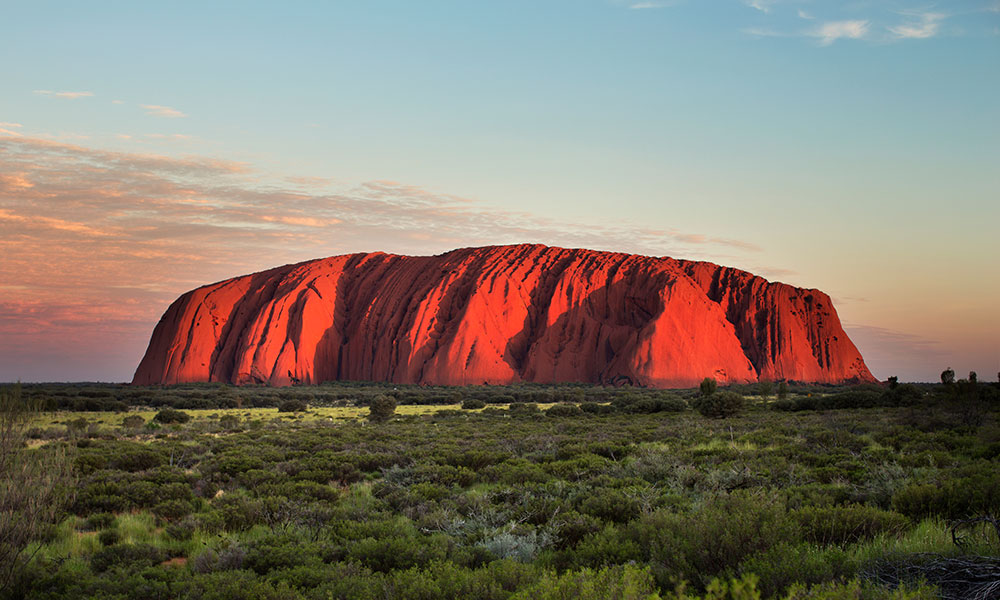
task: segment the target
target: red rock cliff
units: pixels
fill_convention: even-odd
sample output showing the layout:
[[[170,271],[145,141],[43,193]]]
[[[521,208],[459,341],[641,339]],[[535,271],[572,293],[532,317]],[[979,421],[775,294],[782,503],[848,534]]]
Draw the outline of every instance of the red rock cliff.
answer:
[[[746,272],[709,263],[535,245],[464,248],[434,257],[408,257],[380,253],[347,255],[290,265],[209,285],[184,294],[170,306],[158,324],[134,378],[135,385],[215,381],[280,385],[338,380],[368,380],[437,384],[501,384],[515,382],[624,382],[657,387],[692,386],[708,375],[722,382],[751,382],[761,378],[818,382],[875,381],[857,349],[844,332],[829,297],[822,292],[770,282]]]

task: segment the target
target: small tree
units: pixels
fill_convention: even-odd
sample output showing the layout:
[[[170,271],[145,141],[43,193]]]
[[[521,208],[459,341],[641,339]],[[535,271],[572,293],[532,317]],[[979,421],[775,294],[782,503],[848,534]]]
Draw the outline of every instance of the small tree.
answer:
[[[970,383],[974,384],[977,383],[978,379],[977,374],[975,371],[970,371],[968,379]]]
[[[899,384],[898,381],[898,377],[896,376],[892,376],[888,378],[888,385],[889,389],[893,390],[897,388]]]
[[[701,395],[706,397],[711,395],[716,392],[717,387],[717,383],[715,379],[710,377],[704,378],[699,387]]]
[[[955,374],[954,370],[949,367],[941,373],[941,379],[942,383],[946,385],[950,385],[954,384],[955,380]]]
[[[388,421],[394,416],[397,404],[396,399],[388,395],[382,394],[375,397],[371,402],[369,408],[369,414],[368,419],[373,422],[380,423]]]
[[[789,388],[786,382],[784,380],[778,384],[777,393],[778,399],[784,400],[788,396],[789,392]]]
[[[758,390],[760,395],[766,400],[771,394],[773,390],[773,382],[767,379],[761,379],[758,383]]]

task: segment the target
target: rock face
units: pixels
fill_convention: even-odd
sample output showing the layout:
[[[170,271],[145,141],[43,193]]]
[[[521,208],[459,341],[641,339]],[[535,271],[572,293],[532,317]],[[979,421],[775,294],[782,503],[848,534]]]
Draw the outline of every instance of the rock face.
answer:
[[[329,380],[370,380],[451,385],[526,382],[626,383],[656,387],[692,386],[708,375],[724,383],[754,382],[760,378],[833,383],[875,380],[842,328],[829,296],[821,292],[770,282],[744,271],[701,262],[535,245],[519,245],[461,249],[428,258],[377,253],[348,255],[288,265],[202,287],[184,294],[170,306],[154,330],[150,344],[134,376],[135,385],[215,381],[280,385],[317,383]]]

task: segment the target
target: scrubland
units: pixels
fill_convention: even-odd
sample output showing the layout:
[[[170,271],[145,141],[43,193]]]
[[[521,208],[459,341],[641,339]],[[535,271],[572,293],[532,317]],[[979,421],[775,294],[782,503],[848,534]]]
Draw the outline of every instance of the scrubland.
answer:
[[[712,392],[564,386],[429,388],[354,383],[279,389],[211,385],[148,388],[102,385],[23,385],[17,397],[40,409],[24,425],[27,457],[64,456],[74,469],[55,519],[38,529],[3,592],[7,598],[205,599],[462,598],[991,598],[1000,590],[1000,423],[1000,388],[986,383],[958,388],[954,385],[837,388],[793,385],[780,398],[749,385]],[[368,406],[378,396],[396,401],[395,414],[377,423],[368,420]]]

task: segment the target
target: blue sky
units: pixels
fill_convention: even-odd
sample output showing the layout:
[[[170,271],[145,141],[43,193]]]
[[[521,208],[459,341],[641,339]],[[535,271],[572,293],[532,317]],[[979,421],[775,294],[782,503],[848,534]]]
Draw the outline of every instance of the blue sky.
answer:
[[[56,342],[0,371],[0,379],[128,379],[156,319],[171,299],[193,285],[294,260],[351,251],[439,252],[461,245],[530,241],[706,259],[829,292],[876,376],[932,380],[946,365],[991,379],[1000,368],[1000,286],[996,280],[1000,132],[1000,3],[990,0],[940,2],[678,1],[416,2],[236,3],[35,2],[5,4],[0,112],[0,230],[19,234],[0,251],[0,330],[80,340],[78,347]],[[48,283],[38,261],[51,263],[51,273],[80,273],[85,256],[132,268],[164,248],[165,275],[107,266],[131,285],[71,276],[61,288]],[[95,321],[124,340],[120,353],[96,363],[84,340]],[[192,193],[230,216],[211,225],[180,210]],[[136,189],[164,190],[166,183],[189,186],[140,209]],[[153,223],[140,239],[120,228],[124,214]],[[265,229],[272,245],[241,247],[232,240]],[[87,309],[107,305],[107,311],[84,318],[74,300],[83,294]],[[123,323],[113,312],[124,300],[139,308]],[[114,182],[132,182],[113,197],[107,193]]]

